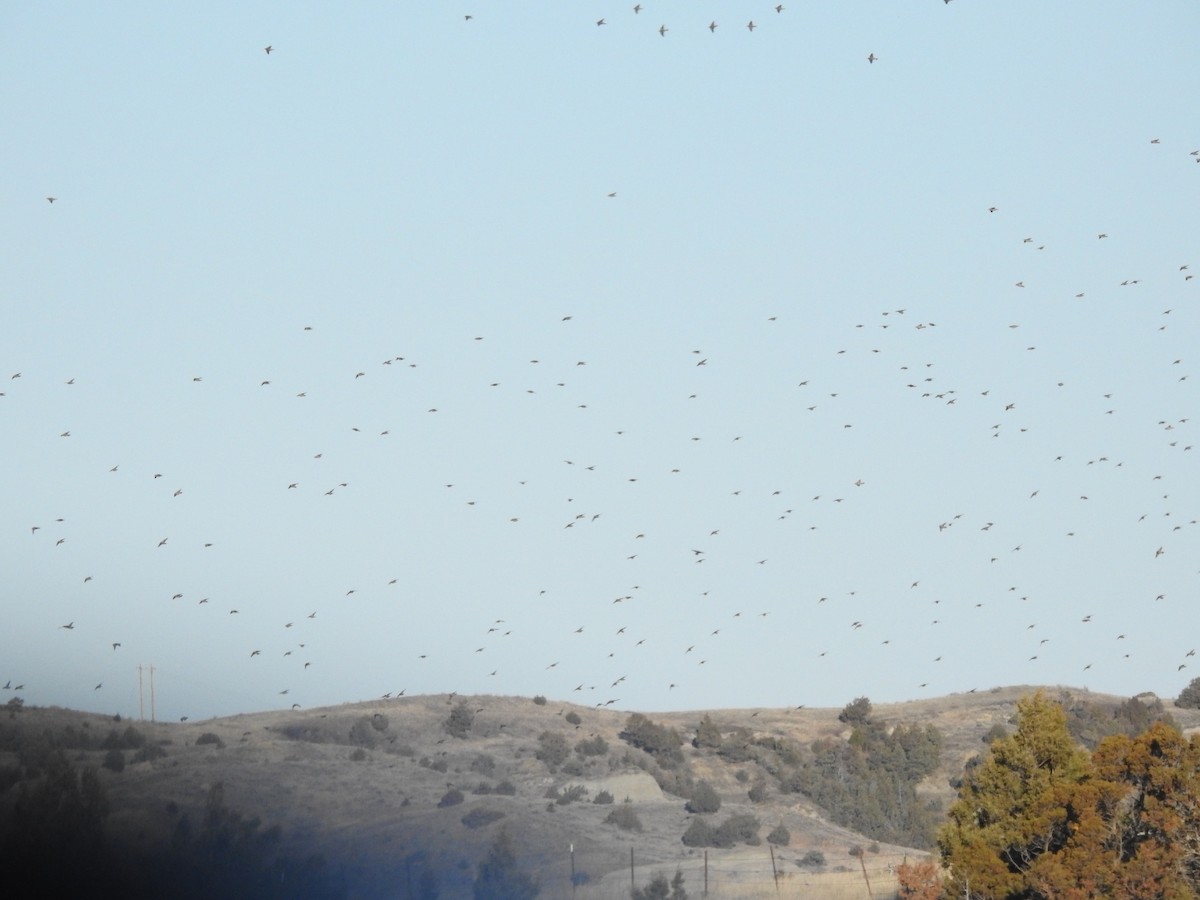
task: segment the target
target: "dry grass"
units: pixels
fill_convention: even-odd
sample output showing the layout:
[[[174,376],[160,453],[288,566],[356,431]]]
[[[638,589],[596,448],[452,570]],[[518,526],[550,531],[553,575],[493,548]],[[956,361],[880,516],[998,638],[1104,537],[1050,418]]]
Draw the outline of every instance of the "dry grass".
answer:
[[[524,866],[538,875],[547,899],[571,895],[569,845],[574,845],[576,868],[590,878],[574,892],[575,900],[614,900],[628,897],[630,846],[634,846],[637,882],[680,868],[695,899],[703,890],[703,854],[679,842],[690,818],[681,799],[664,794],[647,774],[618,762],[628,748],[618,737],[629,713],[553,702],[540,706],[520,697],[481,696],[464,698],[477,713],[467,739],[448,737],[441,725],[460,698],[443,694],[308,710],[267,712],[190,723],[133,723],[151,741],[163,744],[167,758],[127,766],[122,774],[100,771],[116,810],[110,825],[131,840],[149,842],[169,833],[180,814],[199,815],[210,785],[223,781],[229,806],[283,827],[286,852],[316,852],[345,863],[353,893],[387,895],[404,879],[404,858],[421,851],[438,870],[442,900],[468,896],[475,864],[482,859],[500,827],[508,826]],[[709,851],[708,872],[710,897],[868,897],[860,868],[847,849],[872,843],[866,838],[829,822],[801,796],[772,794],[765,804],[750,804],[736,772],[754,765],[732,765],[684,747],[690,766],[713,784],[724,801],[717,820],[733,813],[752,813],[763,823],[762,834],[779,822],[791,831],[791,845],[775,849],[779,893],[772,875],[769,845]],[[968,757],[983,750],[980,738],[993,724],[1009,722],[1017,699],[1034,688],[1018,687],[875,707],[875,719],[934,724],[945,737],[942,769],[925,782],[925,793],[946,801],[954,795],[948,784]],[[772,710],[709,710],[713,721],[807,744],[821,736],[847,734],[836,709]],[[538,735],[547,730],[563,732],[570,744],[599,734],[610,744],[609,756],[587,761],[582,774],[551,773],[535,756]],[[32,735],[71,727],[102,737],[129,724],[63,709],[30,709],[0,724],[0,738],[15,728]],[[639,834],[603,822],[612,807],[583,802],[558,807],[544,797],[548,788],[582,783],[592,795],[607,788],[619,803],[629,797],[644,828]],[[884,845],[864,858],[875,897],[889,896],[895,883],[886,866],[925,855],[917,849]],[[352,761],[354,724],[386,716],[387,728],[364,731],[377,741],[359,762]],[[689,738],[704,713],[647,713]],[[470,829],[460,819],[474,809],[504,813],[496,822]],[[802,869],[795,862],[814,848],[827,857],[825,872]],[[504,779],[516,786],[516,796],[474,793],[481,781],[495,786]],[[1171,710],[1183,728],[1200,728],[1200,710]],[[464,804],[442,809],[437,803],[452,785],[466,794]],[[472,768],[482,754],[493,759],[494,771],[487,775]],[[226,746],[195,745],[205,732],[215,733]],[[1122,699],[1072,689],[1073,694],[1096,702]],[[99,764],[103,750],[80,753],[83,762]],[[570,710],[582,718],[577,728],[564,719]],[[0,752],[0,766],[12,760]]]

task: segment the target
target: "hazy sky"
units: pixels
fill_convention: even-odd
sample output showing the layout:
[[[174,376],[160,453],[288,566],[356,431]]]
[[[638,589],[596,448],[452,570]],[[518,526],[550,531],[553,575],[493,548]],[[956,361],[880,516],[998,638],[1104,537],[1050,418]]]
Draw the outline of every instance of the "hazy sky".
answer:
[[[154,666],[158,717],[198,716],[432,692],[530,694],[644,710],[889,701],[1024,682],[1173,696],[1200,672],[1200,472],[1200,143],[1196,2],[987,2],[983,0],[759,3],[630,2],[213,3],[9,4],[0,15],[0,447],[0,679],[31,703],[137,714],[139,666]]]

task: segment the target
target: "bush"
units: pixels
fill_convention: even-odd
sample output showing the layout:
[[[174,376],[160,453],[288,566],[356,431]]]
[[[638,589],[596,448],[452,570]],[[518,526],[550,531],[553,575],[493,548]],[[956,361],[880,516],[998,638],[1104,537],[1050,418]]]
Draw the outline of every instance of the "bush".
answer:
[[[361,716],[351,728],[349,734],[349,743],[353,746],[372,748],[376,746],[379,740],[376,729],[373,725],[373,720],[369,717]]]
[[[612,794],[605,790],[600,790],[593,799],[592,803],[599,805],[609,805],[614,802],[614,798]]]
[[[872,707],[868,698],[864,696],[855,699],[844,708],[838,717],[841,722],[853,725],[858,725],[866,723],[872,711]]]
[[[357,747],[351,751],[349,758],[352,761],[358,762],[365,761],[368,757],[366,750],[362,747]]]
[[[494,772],[495,766],[494,758],[487,754],[478,754],[472,761],[470,767],[471,771],[486,775],[490,775]]]
[[[760,822],[756,817],[746,814],[732,815],[713,832],[713,846],[726,848],[731,847],[740,842],[753,846],[758,846],[761,842],[758,833]]]
[[[766,838],[768,843],[778,846],[787,846],[790,842],[790,832],[784,825],[780,824],[769,832]]]
[[[388,731],[389,721],[387,717],[380,713],[375,713],[371,720],[371,724],[374,729],[380,733]]]
[[[624,803],[612,809],[603,822],[615,825],[623,830],[637,832],[642,832],[642,824],[632,805],[628,803]]]
[[[619,734],[620,738],[632,746],[642,750],[654,757],[662,765],[672,766],[682,762],[683,758],[680,748],[684,741],[674,729],[656,724],[640,713],[633,713],[628,719],[624,730]]]
[[[437,804],[439,808],[444,808],[459,805],[464,801],[464,796],[462,792],[455,788],[451,788],[444,794]]]
[[[768,799],[769,795],[765,781],[758,781],[748,792],[748,798],[751,802],[758,803],[763,803]]]
[[[511,781],[503,780],[493,788],[493,793],[498,795],[509,796],[515,796],[517,792],[515,786]]]
[[[1195,678],[1187,685],[1176,699],[1174,705],[1179,708],[1190,709],[1200,709],[1200,677]]]
[[[674,876],[669,883],[664,873],[656,873],[644,888],[630,888],[631,900],[687,900],[688,896],[687,892],[684,888],[684,877],[678,868]]]
[[[449,717],[443,723],[443,729],[452,736],[461,739],[466,739],[472,726],[475,713],[466,701],[461,701],[453,707]]]
[[[555,801],[557,805],[567,805],[573,802],[581,800],[585,798],[588,792],[584,786],[580,785],[568,785],[560,792],[554,785],[548,789],[544,796]]]
[[[691,847],[706,847],[713,846],[713,836],[714,830],[707,820],[697,816],[691,823],[681,838],[683,845]]]
[[[569,747],[566,739],[561,733],[548,731],[544,731],[539,737],[539,747],[534,756],[544,762],[552,772],[565,761],[569,754]]]
[[[150,744],[148,743],[136,750],[133,756],[133,763],[145,762],[165,757],[167,754],[164,748],[157,744]]]
[[[691,796],[686,805],[687,811],[693,813],[713,813],[719,811],[721,804],[721,800],[710,783],[704,780],[700,780],[696,783]]]
[[[106,753],[102,765],[103,767],[117,773],[122,772],[125,767],[125,760],[123,752],[115,747],[109,749]]]
[[[204,745],[213,745],[220,749],[224,748],[225,744],[215,733],[207,732],[201,735],[195,742],[197,746]]]
[[[823,853],[818,850],[809,850],[801,859],[797,860],[796,864],[801,867],[808,868],[823,868],[826,864],[826,859]]]
[[[577,726],[581,724],[582,720],[578,713],[572,710],[572,711],[567,712],[564,718],[569,723]]]
[[[592,738],[579,741],[575,747],[575,752],[581,756],[602,756],[608,753],[609,746],[602,736],[597,735]]]
[[[505,817],[506,813],[496,810],[486,810],[477,808],[464,815],[460,820],[464,826],[470,829],[476,829],[485,826]]]
[[[532,698],[532,702],[536,705],[541,706],[545,706],[547,702],[546,696],[541,695],[536,695]]]

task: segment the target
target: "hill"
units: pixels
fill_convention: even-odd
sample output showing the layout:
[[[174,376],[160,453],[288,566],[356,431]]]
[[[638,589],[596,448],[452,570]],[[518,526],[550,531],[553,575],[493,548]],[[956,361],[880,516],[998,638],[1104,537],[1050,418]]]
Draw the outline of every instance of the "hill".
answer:
[[[299,861],[319,854],[325,875],[352,897],[469,897],[476,869],[503,828],[512,836],[518,864],[540,882],[542,897],[587,900],[628,897],[631,860],[636,884],[644,885],[654,873],[681,870],[692,895],[707,891],[722,896],[757,896],[774,892],[773,869],[793,896],[867,897],[866,876],[876,897],[889,895],[896,885],[889,869],[904,859],[927,855],[930,848],[879,839],[843,824],[865,814],[846,809],[863,795],[846,792],[839,808],[824,807],[794,787],[812,785],[822,753],[842,753],[855,732],[842,709],[737,709],[637,714],[536,698],[442,695],[398,698],[319,709],[263,712],[197,722],[159,723],[126,721],[59,708],[23,708],[0,720],[0,817],[13,819],[24,765],[59,747],[77,768],[96,766],[110,808],[103,827],[110,846],[125,848],[135,858],[149,858],[182,830],[192,834],[211,818],[214,784],[223,786],[223,807],[245,834],[279,826],[270,852]],[[916,783],[917,805],[940,817],[966,764],[984,749],[983,736],[1009,723],[1017,700],[1035,688],[1023,686],[873,707],[868,715],[880,739],[937,729],[937,752]],[[732,847],[686,846],[682,838],[698,815],[687,810],[684,794],[699,805],[698,783],[711,785],[721,808],[703,818],[714,827],[734,816],[753,817],[757,825]],[[1106,722],[1126,699],[1077,689],[1049,688],[1084,723]],[[1200,728],[1200,711],[1168,709],[1184,730]],[[645,734],[663,736],[669,748],[652,753],[634,745]],[[780,824],[788,840],[763,840]],[[637,831],[606,820],[614,812]],[[639,734],[634,721],[656,730]],[[862,847],[861,864],[850,851]]]

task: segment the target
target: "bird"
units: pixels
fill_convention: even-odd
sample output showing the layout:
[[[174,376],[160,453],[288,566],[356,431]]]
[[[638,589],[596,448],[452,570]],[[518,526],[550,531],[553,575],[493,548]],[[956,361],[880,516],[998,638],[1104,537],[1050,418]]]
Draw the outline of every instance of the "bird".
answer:
[[[873,63],[879,58],[872,53],[867,58],[869,63],[873,64]]]
[[[272,53],[274,49],[272,45],[268,45],[264,48],[264,52],[268,55]]]
[[[665,35],[669,29],[663,23],[658,30],[658,32],[661,36],[665,37]]]

